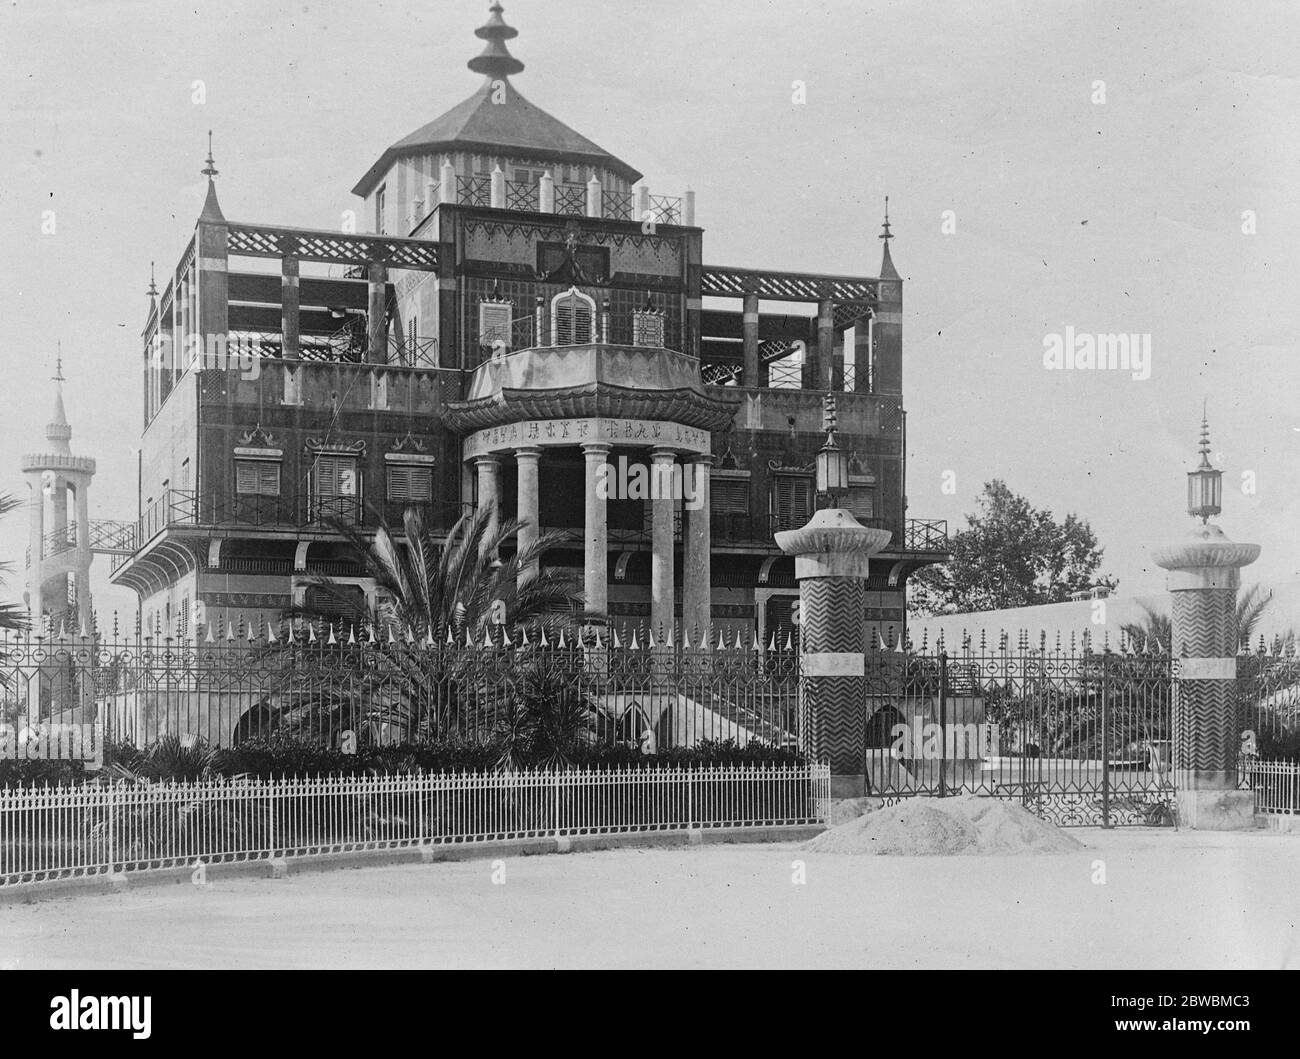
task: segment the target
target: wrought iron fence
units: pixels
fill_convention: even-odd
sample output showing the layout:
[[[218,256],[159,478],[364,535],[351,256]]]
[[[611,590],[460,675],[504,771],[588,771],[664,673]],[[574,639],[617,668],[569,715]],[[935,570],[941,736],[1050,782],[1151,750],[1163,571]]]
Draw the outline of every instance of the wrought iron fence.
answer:
[[[1240,772],[1242,787],[1255,791],[1255,807],[1257,812],[1273,814],[1290,815],[1300,813],[1300,763],[1284,761],[1264,761],[1255,760],[1244,762]]]
[[[337,747],[349,739],[379,745],[438,739],[497,740],[529,709],[574,711],[582,718],[576,729],[581,740],[649,749],[690,746],[709,740],[761,741],[789,748],[799,745],[797,655],[792,643],[759,645],[752,635],[720,628],[705,645],[685,631],[668,639],[642,627],[610,628],[574,641],[486,630],[464,640],[406,630],[360,629],[299,621],[271,624],[198,615],[193,626],[182,633],[73,641],[14,635],[1,642],[4,711],[24,721],[48,723],[98,722],[108,739],[143,746],[169,735],[225,747],[255,737],[284,736]]]
[[[1160,654],[1083,650],[1012,648],[1004,642],[1001,648],[974,650],[966,643],[959,652],[889,650],[881,643],[865,657],[868,694],[866,748],[869,781],[874,791],[890,799],[919,795],[942,797],[960,792],[1019,800],[1038,814],[1061,825],[1161,825],[1174,823],[1174,793],[1170,770],[1173,675],[1170,657]]]
[[[418,848],[552,836],[609,835],[765,826],[825,824],[829,810],[829,767],[809,765],[606,770],[533,771],[499,774],[457,773],[297,779],[95,784],[66,788],[0,788],[0,887],[70,877],[146,872],[211,863],[325,855],[362,850]]]

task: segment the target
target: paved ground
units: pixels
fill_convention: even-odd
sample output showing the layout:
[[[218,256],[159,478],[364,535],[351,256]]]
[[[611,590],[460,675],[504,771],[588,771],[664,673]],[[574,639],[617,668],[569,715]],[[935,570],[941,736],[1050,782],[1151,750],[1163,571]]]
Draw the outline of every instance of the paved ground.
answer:
[[[804,854],[794,845],[700,847],[527,857],[504,862],[504,883],[494,884],[492,861],[358,869],[267,879],[232,879],[198,889],[187,883],[0,907],[0,967],[550,967],[556,966],[831,967],[1300,967],[1300,836],[1080,830],[1073,832],[1090,847],[1082,854],[1009,857],[892,858]],[[799,860],[805,864],[806,884],[792,882]],[[1105,884],[1093,882],[1098,860],[1105,862]]]

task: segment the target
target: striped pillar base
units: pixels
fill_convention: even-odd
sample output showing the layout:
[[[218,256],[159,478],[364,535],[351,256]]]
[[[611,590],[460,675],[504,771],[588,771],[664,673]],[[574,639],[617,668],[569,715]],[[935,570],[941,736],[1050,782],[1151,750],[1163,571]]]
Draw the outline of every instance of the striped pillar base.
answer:
[[[800,696],[805,748],[816,757],[829,759],[833,776],[845,777],[850,785],[860,786],[865,772],[865,706],[866,684],[864,673],[865,630],[864,583],[860,578],[844,577],[807,578],[801,582],[801,665]]]
[[[1239,737],[1235,706],[1236,651],[1236,626],[1235,591],[1227,586],[1174,591],[1172,615],[1174,654],[1179,660],[1179,678],[1174,684],[1173,709],[1173,765],[1176,783],[1181,789],[1235,787]]]

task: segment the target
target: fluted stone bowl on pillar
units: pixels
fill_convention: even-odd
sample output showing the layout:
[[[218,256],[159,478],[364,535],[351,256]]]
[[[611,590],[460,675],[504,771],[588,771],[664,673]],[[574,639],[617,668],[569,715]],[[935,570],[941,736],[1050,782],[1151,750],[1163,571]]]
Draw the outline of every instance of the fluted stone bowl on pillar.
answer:
[[[863,526],[845,509],[829,508],[818,511],[804,527],[776,533],[775,540],[782,551],[795,557],[795,575],[800,584],[800,684],[801,746],[816,758],[830,760],[832,774],[832,798],[861,797],[865,792],[866,631],[865,618],[865,587],[871,557],[891,540],[889,531]]]
[[[1173,688],[1173,772],[1181,821],[1187,826],[1211,831],[1253,828],[1254,794],[1237,789],[1237,759],[1239,740],[1235,698],[1237,627],[1236,600],[1241,568],[1253,562],[1260,554],[1260,545],[1232,542],[1217,525],[1203,524],[1183,540],[1154,550],[1155,563],[1169,571],[1168,588],[1172,596],[1172,653],[1179,672]]]

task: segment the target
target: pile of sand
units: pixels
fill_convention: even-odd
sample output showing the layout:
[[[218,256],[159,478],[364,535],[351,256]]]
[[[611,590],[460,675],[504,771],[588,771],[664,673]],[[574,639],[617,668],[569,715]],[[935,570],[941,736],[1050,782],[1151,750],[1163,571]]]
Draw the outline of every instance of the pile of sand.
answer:
[[[919,797],[905,798],[897,805],[875,809],[845,823],[833,827],[804,844],[809,851],[848,854],[909,855],[996,855],[1072,852],[1084,848],[1079,841],[1014,802],[970,796],[939,799]]]

